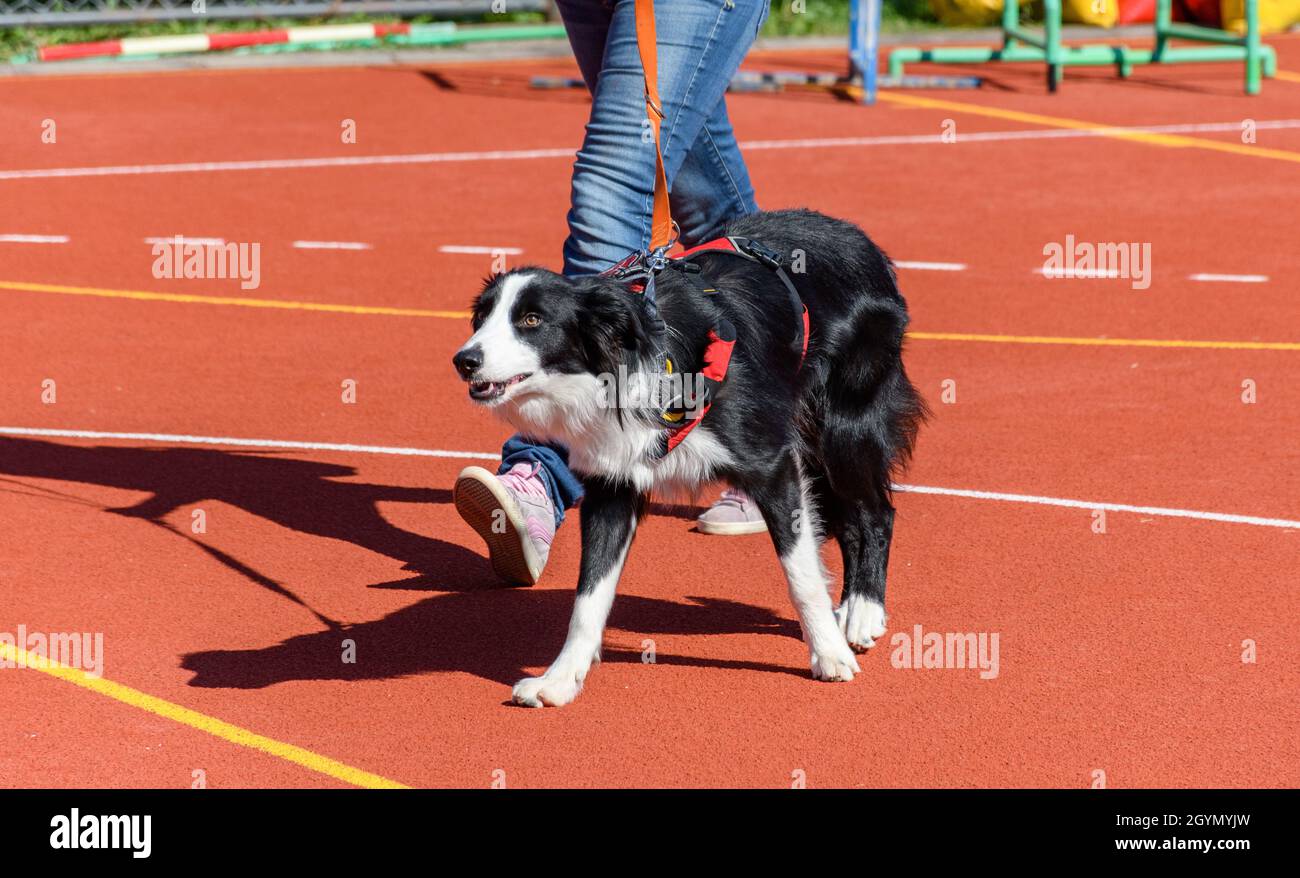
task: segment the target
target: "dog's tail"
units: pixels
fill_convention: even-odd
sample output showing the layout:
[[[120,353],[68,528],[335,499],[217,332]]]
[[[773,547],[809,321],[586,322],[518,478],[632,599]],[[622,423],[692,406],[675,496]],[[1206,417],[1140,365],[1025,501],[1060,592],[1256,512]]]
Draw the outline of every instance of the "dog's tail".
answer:
[[[851,315],[821,347],[826,355],[820,391],[823,401],[818,443],[821,461],[834,493],[848,499],[887,503],[890,494],[892,476],[907,465],[913,450],[918,429],[930,412],[906,374],[902,360],[903,337],[909,319],[903,299],[863,296],[855,302]]]

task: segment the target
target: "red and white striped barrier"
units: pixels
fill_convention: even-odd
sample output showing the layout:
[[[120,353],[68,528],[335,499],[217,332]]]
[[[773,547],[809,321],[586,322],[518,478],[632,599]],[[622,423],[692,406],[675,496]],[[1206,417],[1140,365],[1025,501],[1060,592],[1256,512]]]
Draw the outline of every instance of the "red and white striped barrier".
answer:
[[[394,35],[407,35],[412,31],[409,23],[380,24],[360,23],[352,24],[316,26],[258,31],[134,38],[106,41],[57,45],[39,49],[37,55],[39,61],[50,61],[103,56],[159,55],[212,51],[266,44],[360,41]]]

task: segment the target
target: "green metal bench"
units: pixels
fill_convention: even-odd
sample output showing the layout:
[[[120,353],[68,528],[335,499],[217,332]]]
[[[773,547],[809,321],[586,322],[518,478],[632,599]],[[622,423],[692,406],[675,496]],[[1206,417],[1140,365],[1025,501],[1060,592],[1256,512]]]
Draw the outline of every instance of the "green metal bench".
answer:
[[[1044,0],[1044,25],[1041,34],[1021,26],[1018,0],[1005,0],[1002,19],[1003,45],[999,48],[963,47],[938,47],[931,49],[900,47],[889,53],[889,73],[891,77],[902,77],[905,63],[926,62],[968,64],[994,61],[1013,62],[1045,62],[1048,90],[1055,93],[1067,66],[1106,66],[1114,63],[1121,78],[1129,76],[1134,65],[1245,61],[1245,92],[1250,95],[1259,94],[1262,77],[1272,77],[1276,69],[1276,55],[1272,48],[1261,43],[1258,0],[1245,0],[1246,33],[1240,36],[1223,30],[1172,22],[1172,0],[1157,0],[1155,27],[1155,45],[1149,49],[1137,49],[1122,45],[1100,45],[1066,46],[1061,43],[1061,0]],[[1208,45],[1172,47],[1168,44],[1174,39],[1203,43]]]

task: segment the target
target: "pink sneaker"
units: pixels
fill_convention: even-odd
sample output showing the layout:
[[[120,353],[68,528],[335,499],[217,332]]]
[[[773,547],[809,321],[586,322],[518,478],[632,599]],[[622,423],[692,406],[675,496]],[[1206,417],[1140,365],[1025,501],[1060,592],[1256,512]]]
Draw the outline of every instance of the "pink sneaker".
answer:
[[[494,571],[510,583],[532,585],[538,581],[547,561],[555,532],[553,505],[537,464],[519,463],[500,476],[478,466],[465,467],[456,481],[453,495],[457,512],[486,542]]]
[[[738,489],[726,488],[713,506],[697,518],[697,528],[701,533],[717,535],[739,535],[761,533],[767,531],[767,526],[757,507],[747,495]]]

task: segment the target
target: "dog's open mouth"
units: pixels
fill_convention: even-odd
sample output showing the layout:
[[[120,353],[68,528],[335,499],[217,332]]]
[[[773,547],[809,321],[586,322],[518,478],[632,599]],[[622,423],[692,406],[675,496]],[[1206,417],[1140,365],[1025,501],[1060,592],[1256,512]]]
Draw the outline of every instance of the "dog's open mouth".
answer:
[[[492,382],[488,381],[471,381],[468,386],[469,396],[476,401],[492,401],[501,398],[507,391],[511,387],[530,377],[532,373],[523,373],[514,376],[505,381]]]

